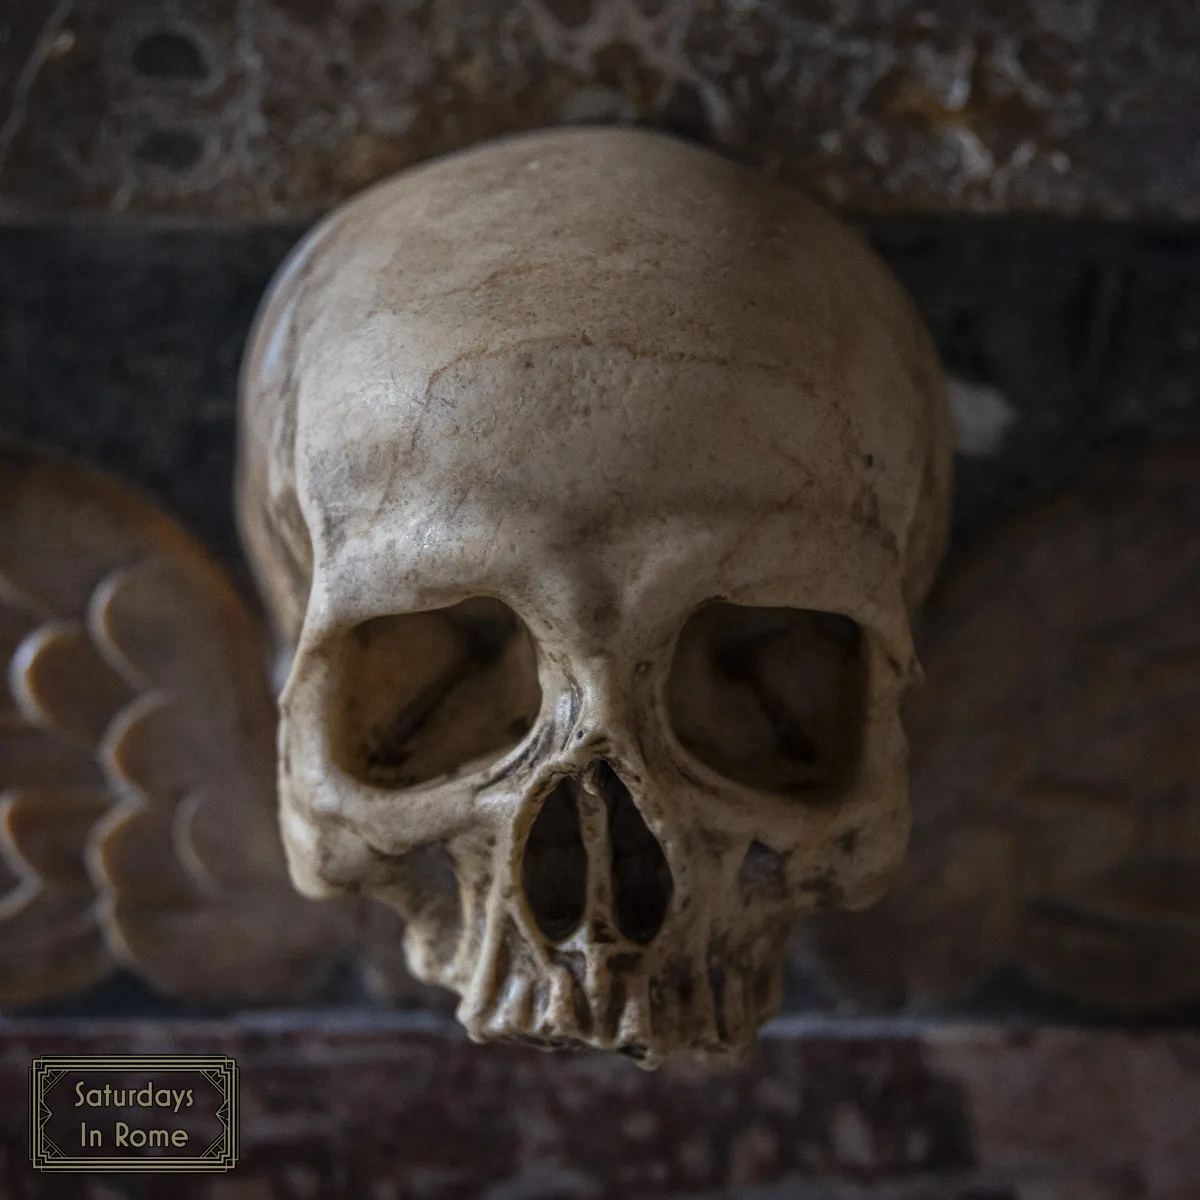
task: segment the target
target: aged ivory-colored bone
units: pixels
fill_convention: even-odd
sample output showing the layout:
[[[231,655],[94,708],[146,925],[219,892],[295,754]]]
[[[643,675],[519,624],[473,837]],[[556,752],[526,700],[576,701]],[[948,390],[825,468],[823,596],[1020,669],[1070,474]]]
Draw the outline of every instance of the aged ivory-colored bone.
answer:
[[[405,914],[409,960],[419,976],[460,993],[459,1015],[472,1036],[615,1048],[649,1065],[681,1048],[715,1052],[743,1047],[777,1004],[781,944],[796,917],[819,906],[861,906],[881,893],[903,852],[908,822],[900,699],[917,672],[907,617],[928,589],[943,543],[951,458],[940,374],[928,339],[895,281],[852,232],[803,198],[713,154],[651,133],[593,129],[543,133],[485,146],[399,175],[340,208],[293,253],[262,312],[243,375],[239,503],[244,538],[292,665],[280,702],[280,823],[295,884],[312,897],[363,890]]]

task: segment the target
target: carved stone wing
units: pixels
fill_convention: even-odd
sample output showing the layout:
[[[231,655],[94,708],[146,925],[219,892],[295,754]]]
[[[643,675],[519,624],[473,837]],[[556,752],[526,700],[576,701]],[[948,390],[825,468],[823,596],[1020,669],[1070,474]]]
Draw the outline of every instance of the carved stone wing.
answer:
[[[824,962],[862,999],[883,1005],[937,1003],[961,998],[1003,968],[1016,969],[1050,992],[1099,1011],[1148,1015],[1200,999],[1200,440],[1183,440],[1099,463],[1060,495],[1016,518],[947,572],[926,613],[921,652],[928,678],[905,714],[912,751],[913,835],[904,872],[892,893],[866,913],[822,916],[810,928]]]
[[[304,900],[290,885],[275,822],[274,717],[259,629],[221,568],[173,520],[111,481],[80,466],[29,449],[0,445],[0,662],[7,664],[7,687],[0,686],[0,1005],[28,1003],[79,989],[121,964],[134,968],[162,991],[192,998],[250,1002],[291,998],[315,986],[348,946],[347,909]]]

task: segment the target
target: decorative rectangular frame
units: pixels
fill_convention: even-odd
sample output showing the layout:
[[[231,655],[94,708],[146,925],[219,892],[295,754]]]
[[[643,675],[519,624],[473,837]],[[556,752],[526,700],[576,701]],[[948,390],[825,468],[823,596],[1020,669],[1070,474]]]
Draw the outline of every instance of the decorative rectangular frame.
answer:
[[[236,1166],[239,1147],[238,1068],[235,1059],[225,1056],[181,1055],[48,1055],[35,1058],[30,1065],[29,1112],[31,1162],[40,1171],[77,1172],[225,1172]],[[44,1100],[47,1089],[69,1070],[185,1070],[202,1073],[222,1097],[216,1114],[222,1125],[222,1134],[199,1155],[175,1158],[96,1157],[84,1159],[72,1159],[46,1136],[45,1125],[52,1113]]]

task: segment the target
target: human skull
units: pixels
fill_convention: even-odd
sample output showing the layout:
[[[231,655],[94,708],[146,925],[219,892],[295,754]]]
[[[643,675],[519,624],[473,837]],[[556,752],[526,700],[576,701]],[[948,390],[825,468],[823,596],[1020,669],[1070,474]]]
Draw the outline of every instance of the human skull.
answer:
[[[945,533],[950,450],[940,375],[926,335],[889,273],[851,232],[802,197],[714,154],[652,133],[595,129],[537,133],[473,149],[388,179],[336,211],[292,254],[264,306],[244,369],[239,494],[243,535],[290,657],[279,734],[281,825],[295,885],[312,897],[363,891],[407,917],[406,948],[416,974],[460,993],[459,1016],[472,1036],[617,1049],[650,1066],[680,1048],[712,1053],[743,1048],[779,1003],[781,946],[795,917],[820,905],[862,906],[880,894],[902,855],[907,833],[906,750],[897,705],[917,671],[907,617],[930,583]]]

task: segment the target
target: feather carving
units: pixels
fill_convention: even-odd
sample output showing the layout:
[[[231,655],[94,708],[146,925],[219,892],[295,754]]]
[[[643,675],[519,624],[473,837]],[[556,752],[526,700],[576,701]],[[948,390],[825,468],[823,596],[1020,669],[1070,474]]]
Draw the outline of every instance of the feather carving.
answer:
[[[22,1004],[65,994],[102,978],[118,964],[132,967],[163,991],[192,998],[257,1002],[297,997],[315,986],[349,945],[348,908],[306,901],[291,888],[276,827],[274,773],[274,713],[259,630],[224,572],[177,523],[119,485],[78,465],[24,448],[0,445],[0,660],[7,664],[7,687],[0,688],[0,1005]]]
[[[960,999],[1003,966],[1015,966],[1048,991],[1098,1011],[1147,1015],[1200,999],[1200,442],[1186,440],[1099,463],[1067,491],[1019,516],[947,572],[925,613],[922,653],[928,679],[907,710],[914,823],[909,855],[899,886],[876,907],[860,914],[822,916],[811,928],[820,956],[857,996],[880,1005],[939,1003]]]

